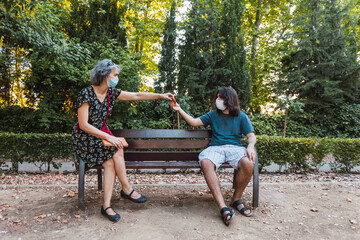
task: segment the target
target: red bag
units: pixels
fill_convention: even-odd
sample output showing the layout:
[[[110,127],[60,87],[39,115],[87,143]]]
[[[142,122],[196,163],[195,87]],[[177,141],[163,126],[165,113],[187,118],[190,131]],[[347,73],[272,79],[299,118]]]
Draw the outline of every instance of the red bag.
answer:
[[[108,118],[109,110],[110,101],[110,97],[109,88],[108,90],[108,102],[107,113],[105,121],[103,126],[100,130],[110,135],[114,136],[108,128],[106,124],[107,118]],[[79,124],[78,125],[77,123],[76,130],[80,130]]]

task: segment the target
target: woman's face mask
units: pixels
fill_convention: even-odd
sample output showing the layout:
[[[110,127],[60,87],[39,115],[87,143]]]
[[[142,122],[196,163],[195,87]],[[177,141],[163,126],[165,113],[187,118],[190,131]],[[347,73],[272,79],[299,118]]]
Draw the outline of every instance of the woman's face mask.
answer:
[[[216,99],[216,102],[215,102],[217,109],[218,109],[222,111],[224,111],[226,108],[225,104],[224,106],[224,101],[220,99]]]
[[[118,78],[111,78],[110,81],[107,81],[108,88],[109,87],[115,88],[118,83],[119,79],[118,81]]]

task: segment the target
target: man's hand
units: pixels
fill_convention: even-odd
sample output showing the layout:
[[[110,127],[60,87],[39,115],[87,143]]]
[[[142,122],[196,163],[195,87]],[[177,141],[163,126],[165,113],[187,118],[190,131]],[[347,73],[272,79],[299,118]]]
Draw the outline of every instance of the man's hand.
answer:
[[[248,148],[246,150],[246,154],[251,161],[255,164],[256,157],[256,153],[254,147],[250,146],[248,146]]]
[[[246,150],[246,154],[253,163],[255,163],[256,159],[256,154],[255,150],[256,138],[255,134],[252,132],[251,132],[246,135],[248,140],[248,145]]]
[[[172,100],[169,104],[172,109],[176,111],[180,111],[181,109],[181,108],[178,104],[173,102]]]

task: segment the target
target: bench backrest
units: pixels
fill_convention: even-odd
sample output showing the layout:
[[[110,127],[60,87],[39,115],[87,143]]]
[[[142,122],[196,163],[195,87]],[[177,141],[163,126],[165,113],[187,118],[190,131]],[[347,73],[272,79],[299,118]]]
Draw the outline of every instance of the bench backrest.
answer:
[[[116,136],[120,137],[125,137],[129,145],[128,149],[183,149],[202,149],[208,146],[210,140],[211,134],[211,130],[188,130],[166,129],[125,129],[121,130],[112,130],[112,133]]]
[[[167,129],[123,129],[119,130],[110,130],[116,137],[124,137],[129,145],[124,152],[126,161],[197,161],[199,153],[208,146],[211,136],[211,130],[189,130]]]
[[[120,137],[125,137],[125,138],[129,145],[125,150],[125,157],[126,161],[196,161],[201,150],[207,147],[211,136],[211,130],[188,130],[166,129],[123,129],[121,130],[111,130],[114,135]],[[145,150],[147,154],[143,154]]]

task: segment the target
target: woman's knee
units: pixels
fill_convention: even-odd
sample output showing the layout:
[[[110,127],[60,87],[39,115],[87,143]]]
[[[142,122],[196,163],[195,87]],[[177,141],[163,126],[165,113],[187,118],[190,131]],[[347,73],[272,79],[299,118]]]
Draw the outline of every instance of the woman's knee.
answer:
[[[118,150],[113,156],[113,158],[115,161],[119,159],[123,159],[124,157],[124,153],[123,149],[118,149]]]
[[[109,168],[113,168],[115,167],[114,160],[112,157],[110,158],[101,165],[105,168],[103,169]]]

